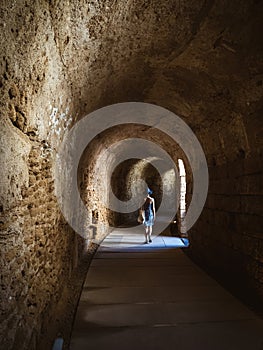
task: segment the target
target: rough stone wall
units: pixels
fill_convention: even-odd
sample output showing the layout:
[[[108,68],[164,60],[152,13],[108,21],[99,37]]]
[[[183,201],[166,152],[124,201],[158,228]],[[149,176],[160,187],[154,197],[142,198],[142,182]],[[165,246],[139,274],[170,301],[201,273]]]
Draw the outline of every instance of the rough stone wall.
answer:
[[[199,221],[191,232],[192,253],[208,264],[223,269],[226,265],[219,256],[250,278],[258,293],[262,296],[262,216],[260,205],[262,193],[262,137],[261,133],[262,93],[262,2],[253,0],[215,1],[184,0],[178,1],[89,1],[83,0],[69,1],[21,0],[14,2],[3,0],[0,5],[0,26],[1,54],[0,59],[1,159],[1,276],[3,321],[1,325],[5,349],[17,348],[22,349],[35,348],[39,334],[45,330],[52,315],[52,305],[59,297],[65,279],[76,264],[76,241],[61,217],[53,189],[53,168],[55,155],[64,134],[76,120],[94,109],[112,103],[126,101],[144,101],[158,104],[180,115],[195,131],[205,151],[210,169],[210,188],[206,207]],[[158,142],[162,140],[166,149],[174,154],[179,150],[167,141],[149,134],[148,138]],[[121,138],[128,135],[128,131],[120,127],[116,132]]]
[[[208,161],[210,177],[208,198],[202,215],[190,233],[192,255],[211,271],[216,270],[220,276],[237,286],[239,295],[248,294],[250,288],[252,298],[258,296],[262,303],[262,242],[263,238],[262,231],[262,165],[262,60],[260,59],[263,49],[258,33],[262,30],[262,3],[243,3],[237,8],[235,2],[223,10],[220,2],[215,2],[210,13],[214,21],[205,19],[200,31],[191,44],[175,62],[180,66],[179,71],[184,67],[184,77],[192,82],[187,99],[194,115],[199,119],[199,125],[195,125],[189,120],[203,147]],[[223,31],[212,46],[212,34],[215,27]],[[194,76],[198,71],[199,76],[196,80]],[[175,67],[174,72],[178,73]]]
[[[72,122],[70,99],[67,82],[63,79],[63,66],[59,57],[46,2],[20,1],[16,2],[2,1],[0,6],[1,22],[1,55],[0,59],[1,119],[1,270],[1,343],[4,349],[36,349],[40,334],[44,334],[54,316],[52,312],[60,297],[63,286],[76,263],[73,234],[61,216],[54,192],[53,166],[55,153],[64,132]]]
[[[193,256],[207,266],[208,270],[213,270],[237,293],[244,298],[248,295],[254,307],[258,302],[262,302],[263,292],[262,286],[263,280],[263,247],[262,226],[263,222],[262,207],[263,176],[262,161],[262,131],[259,126],[262,113],[258,113],[258,118],[253,118],[254,127],[231,129],[226,127],[224,135],[225,142],[230,144],[224,155],[229,157],[226,162],[215,164],[215,158],[209,168],[210,177],[209,192],[204,210],[199,220],[192,230],[190,236],[192,247],[191,252]],[[229,140],[234,133],[240,133],[241,129],[243,134],[239,136],[234,145]],[[226,154],[234,146],[236,155]],[[249,144],[249,152],[244,151]]]
[[[113,190],[117,198],[124,202],[129,200],[131,198],[132,194],[131,188],[139,179],[143,179],[153,191],[156,204],[156,211],[160,204],[162,193],[162,182],[159,174],[156,170],[154,166],[149,163],[144,161],[140,161],[136,159],[131,159],[122,163],[116,167],[112,175],[111,183]],[[137,224],[138,210],[128,213],[118,213],[115,221],[115,225],[120,226],[134,226]]]
[[[10,124],[7,130],[8,138],[2,138],[5,147],[10,146],[14,151],[9,155],[10,159],[6,159],[6,164],[2,164],[2,169],[8,168],[11,185],[7,187],[12,191],[3,198],[12,200],[3,200],[3,211],[1,217],[1,313],[2,316],[1,329],[3,333],[3,347],[8,348],[34,348],[40,334],[46,330],[52,313],[52,309],[59,299],[64,280],[68,278],[73,268],[74,253],[73,248],[73,235],[62,218],[56,200],[52,175],[52,161],[45,145],[32,136],[28,138],[20,134],[18,138],[16,132]],[[26,147],[18,149],[19,140],[24,140]],[[12,165],[14,172],[9,171]],[[17,157],[12,158],[17,151]],[[67,257],[72,255],[72,261]],[[15,186],[16,192],[11,186]],[[2,153],[6,151],[2,148]]]

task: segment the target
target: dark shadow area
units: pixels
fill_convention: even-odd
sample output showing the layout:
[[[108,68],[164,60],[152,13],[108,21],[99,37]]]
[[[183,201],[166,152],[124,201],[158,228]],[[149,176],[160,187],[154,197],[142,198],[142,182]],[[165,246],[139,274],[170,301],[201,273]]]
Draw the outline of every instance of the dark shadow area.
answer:
[[[210,276],[218,282],[222,287],[227,289],[232,295],[236,297],[242,302],[250,309],[254,312],[263,320],[263,306],[262,301],[259,296],[255,292],[255,288],[254,281],[249,278],[250,277],[244,275],[241,271],[236,269],[229,265],[229,270],[232,270],[231,273],[229,271],[223,272],[222,269],[217,266],[214,266],[208,263],[205,263],[203,259],[199,259],[191,253],[191,248],[183,252],[195,263],[201,268]],[[242,264],[241,259],[239,264]]]

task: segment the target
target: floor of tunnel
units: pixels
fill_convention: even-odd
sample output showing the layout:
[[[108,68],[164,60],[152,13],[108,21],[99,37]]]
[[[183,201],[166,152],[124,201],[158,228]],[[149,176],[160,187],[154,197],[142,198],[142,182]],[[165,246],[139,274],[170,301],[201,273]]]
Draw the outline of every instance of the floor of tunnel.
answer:
[[[159,350],[167,346],[173,348],[187,350],[200,349],[204,350],[235,349],[244,350],[248,349],[263,350],[263,321],[254,313],[222,287],[189,259],[182,251],[183,243],[180,239],[166,235],[154,237],[153,242],[147,245],[143,244],[144,238],[143,231],[138,228],[138,234],[127,234],[124,239],[121,233],[116,229],[106,238],[97,251],[90,265],[83,288],[74,324],[70,346],[70,350],[95,349],[154,349]]]

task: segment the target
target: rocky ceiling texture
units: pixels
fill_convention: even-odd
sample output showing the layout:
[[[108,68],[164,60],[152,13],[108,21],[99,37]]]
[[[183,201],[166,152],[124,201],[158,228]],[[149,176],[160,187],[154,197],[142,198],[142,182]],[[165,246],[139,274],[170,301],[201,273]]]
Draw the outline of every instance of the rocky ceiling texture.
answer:
[[[0,34],[1,52],[0,59],[1,205],[1,297],[3,343],[5,349],[36,349],[42,334],[47,333],[58,300],[67,281],[78,264],[81,254],[74,234],[63,218],[54,192],[54,162],[63,137],[77,121],[96,109],[115,103],[132,101],[153,103],[174,112],[191,127],[203,147],[209,167],[209,192],[205,207],[199,220],[189,233],[192,256],[203,264],[222,274],[235,278],[238,285],[249,290],[255,298],[263,299],[262,174],[263,45],[262,39],[263,23],[263,2],[259,0],[174,0],[170,1],[150,0],[138,1],[38,0],[2,0],[0,4]],[[126,137],[148,137],[168,151],[174,150],[176,159],[181,156],[174,143],[153,130],[147,136],[143,129],[133,125],[128,128],[116,127],[106,139],[115,142]],[[98,151],[104,149],[107,143],[104,138],[103,143],[90,150],[90,159],[95,159]],[[92,174],[87,173],[90,163],[81,168],[86,174],[86,182]]]

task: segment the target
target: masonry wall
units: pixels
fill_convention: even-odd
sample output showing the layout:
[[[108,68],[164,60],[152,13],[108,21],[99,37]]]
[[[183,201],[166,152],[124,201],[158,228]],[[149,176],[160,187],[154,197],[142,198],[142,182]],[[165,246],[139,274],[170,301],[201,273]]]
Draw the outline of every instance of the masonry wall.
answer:
[[[8,134],[8,141],[3,145],[17,151],[17,155],[14,160],[14,151],[3,165],[7,173],[7,181],[10,181],[9,192],[2,202],[1,226],[1,308],[2,320],[1,324],[2,344],[5,348],[24,349],[34,348],[38,340],[38,336],[46,330],[52,317],[52,309],[58,301],[65,282],[70,276],[75,264],[74,235],[62,217],[54,193],[54,180],[52,174],[52,160],[45,145],[32,136],[28,137],[13,131],[13,125],[8,125],[7,129],[3,128]],[[27,147],[19,149],[18,144],[23,141]],[[7,139],[2,138],[2,142]],[[7,197],[12,199],[7,201]]]
[[[40,338],[47,330],[55,319],[54,311],[64,287],[76,266],[78,259],[74,234],[63,218],[58,206],[54,190],[54,156],[65,131],[72,122],[72,107],[66,83],[63,78],[63,65],[59,57],[45,2],[31,2],[21,1],[14,3],[3,1],[0,6],[1,24],[0,88],[1,92],[0,111],[1,134],[0,151],[1,217],[0,221],[1,229],[0,243],[1,255],[0,259],[1,269],[1,323],[0,330],[2,347],[6,349],[36,349]]]
[[[193,255],[209,265],[219,269],[232,268],[249,277],[257,293],[262,295],[262,219],[260,208],[262,189],[261,165],[262,161],[261,127],[262,101],[262,2],[253,0],[217,1],[133,1],[125,2],[99,1],[66,1],[2,0],[0,6],[0,40],[1,44],[0,67],[0,104],[1,162],[0,166],[1,284],[1,309],[3,317],[1,324],[1,345],[6,349],[36,349],[39,339],[54,319],[54,310],[65,283],[77,265],[79,252],[75,237],[61,215],[54,192],[54,164],[56,155],[63,136],[77,120],[93,110],[112,103],[131,101],[145,101],[165,107],[183,118],[198,136],[208,159],[210,175],[210,190],[205,210],[190,234]],[[168,149],[171,144],[162,136],[154,139]],[[120,128],[116,132],[124,137],[129,135],[129,131]],[[171,146],[173,155],[178,150]],[[147,137],[152,140],[152,130]]]
[[[236,129],[230,127],[224,131],[225,145],[228,149],[221,148],[221,155],[210,158],[209,171],[209,190],[207,200],[201,216],[196,224],[190,231],[190,237],[191,243],[190,254],[206,268],[209,272],[213,273],[243,299],[247,301],[253,306],[259,309],[263,299],[263,236],[262,232],[263,222],[262,204],[263,186],[263,173],[262,162],[263,158],[262,143],[261,112],[256,111],[242,130],[243,137],[240,133],[238,140],[233,144],[228,138],[232,134],[232,141],[241,129]]]

